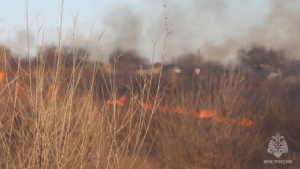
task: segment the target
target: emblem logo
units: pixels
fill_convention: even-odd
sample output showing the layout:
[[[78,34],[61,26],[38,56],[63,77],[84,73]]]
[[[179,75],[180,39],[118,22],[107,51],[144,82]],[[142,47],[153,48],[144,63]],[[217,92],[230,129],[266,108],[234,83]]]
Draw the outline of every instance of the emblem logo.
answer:
[[[277,130],[277,134],[276,132],[274,137],[273,135],[272,138],[269,143],[268,148],[268,153],[275,155],[275,157],[279,158],[283,153],[287,153],[288,151],[288,147],[286,141],[285,139],[284,141],[284,136],[280,136],[280,134]]]

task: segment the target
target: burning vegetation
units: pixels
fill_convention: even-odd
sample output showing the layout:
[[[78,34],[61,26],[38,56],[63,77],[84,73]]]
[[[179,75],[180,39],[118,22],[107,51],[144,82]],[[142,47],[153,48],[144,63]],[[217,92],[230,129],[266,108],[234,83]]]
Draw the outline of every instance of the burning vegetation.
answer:
[[[257,158],[267,158],[268,154],[264,153],[265,145],[260,148],[253,149],[269,139],[269,135],[277,129],[284,133],[289,145],[289,150],[294,156],[298,157],[300,138],[291,131],[299,130],[300,94],[300,89],[297,81],[285,81],[291,77],[298,78],[299,72],[297,65],[299,61],[286,59],[284,52],[266,48],[262,46],[254,46],[250,50],[242,49],[237,52],[237,57],[240,63],[234,65],[211,62],[205,62],[199,52],[180,57],[169,64],[154,63],[152,67],[145,58],[140,58],[136,52],[130,51],[121,55],[117,62],[114,53],[107,63],[89,63],[81,60],[71,59],[71,50],[66,50],[62,55],[60,74],[56,80],[54,74],[58,62],[56,48],[47,48],[45,54],[32,62],[31,69],[35,74],[30,79],[28,62],[11,58],[11,63],[1,67],[0,75],[1,95],[2,129],[9,130],[9,124],[15,125],[9,137],[3,137],[3,141],[9,140],[13,144],[23,137],[17,132],[34,132],[27,127],[33,127],[31,121],[35,116],[34,106],[44,113],[40,118],[46,118],[51,115],[51,123],[56,123],[55,118],[69,117],[70,132],[81,126],[78,122],[83,118],[88,118],[96,130],[104,127],[108,129],[114,124],[112,120],[116,117],[115,124],[120,127],[116,135],[117,147],[124,150],[122,145],[128,136],[133,139],[133,135],[146,130],[147,126],[142,130],[134,129],[134,125],[139,124],[140,117],[147,122],[152,118],[152,122],[147,123],[150,129],[148,134],[144,136],[145,149],[140,151],[138,158],[157,161],[146,166],[168,165],[163,156],[169,154],[172,168],[182,168],[188,164],[197,166],[223,168],[229,168],[237,166],[258,166]],[[127,154],[132,155],[136,143],[130,141],[127,145],[129,150]],[[68,139],[75,139],[79,144],[79,136],[73,132]],[[98,139],[92,138],[84,144],[89,147]],[[111,136],[111,140],[101,140],[105,142],[104,147],[114,140]],[[98,154],[91,149],[85,153],[92,155]],[[64,142],[66,148],[75,149],[72,145]],[[35,138],[28,135],[27,139],[34,143]],[[156,86],[161,72],[161,78],[160,87]],[[86,131],[93,137],[93,132],[92,128]],[[102,130],[96,135],[100,137],[105,132]],[[28,146],[28,141],[22,142],[22,146]],[[43,137],[37,136],[42,140],[46,139],[45,132]],[[67,154],[71,159],[77,155]],[[12,153],[21,153],[17,148]],[[16,113],[13,117],[9,115],[8,111],[12,114]],[[127,159],[124,154],[120,159]],[[205,161],[200,162],[194,159],[201,159]],[[147,157],[142,154],[149,152]],[[103,120],[100,125],[97,120]],[[10,119],[5,122],[4,117]],[[186,147],[184,151],[179,147]],[[43,81],[38,79],[43,76]],[[300,162],[293,158],[296,163]],[[89,116],[88,110],[92,112]],[[256,140],[251,141],[254,136]],[[17,113],[13,110],[22,112]],[[115,91],[113,86],[117,87]]]
[[[73,47],[62,41],[60,26],[59,46],[47,46],[42,43],[33,57],[28,43],[28,57],[22,56],[21,47],[19,55],[13,53],[7,45],[0,46],[0,168],[143,168],[147,169],[158,168],[207,168],[211,169],[254,168],[279,168],[283,166],[263,165],[263,159],[276,159],[268,153],[268,142],[277,130],[285,137],[288,150],[281,158],[293,161],[290,168],[300,167],[300,60],[290,59],[295,47],[291,45],[294,39],[288,41],[287,50],[269,48],[272,44],[248,46],[237,51],[234,61],[225,63],[205,59],[231,53],[233,44],[239,47],[242,40],[231,39],[217,46],[209,42],[205,43],[196,53],[190,53],[171,59],[166,58],[168,37],[176,20],[170,24],[165,12],[166,29],[165,42],[161,62],[154,63],[155,51],[160,39],[153,41],[153,61],[149,60],[133,49],[123,50],[122,45],[127,46],[132,40],[137,47],[138,39],[115,38],[120,47],[110,54],[106,45],[107,61],[100,60],[98,56],[99,43],[103,33],[94,39],[96,44],[95,59],[89,51],[90,39],[84,48],[75,41],[77,14],[74,18],[74,31],[69,38],[73,37]],[[123,17],[120,28],[127,33],[139,31],[144,33],[139,25],[140,21],[134,17],[128,22]],[[285,19],[275,17],[278,11],[294,16],[294,13],[289,13],[279,6],[273,4],[268,21],[272,29]],[[244,37],[254,40],[261,35],[251,32]],[[223,5],[213,1],[209,1],[208,7]],[[265,26],[263,33],[270,32],[270,26]],[[299,30],[293,27],[292,31],[295,36]],[[116,26],[115,20],[109,20],[110,24]],[[269,41],[268,35],[264,37],[263,41]],[[30,26],[27,15],[27,31]],[[182,48],[190,49],[189,45]],[[23,42],[20,37],[20,47]],[[114,13],[120,15],[119,11]]]

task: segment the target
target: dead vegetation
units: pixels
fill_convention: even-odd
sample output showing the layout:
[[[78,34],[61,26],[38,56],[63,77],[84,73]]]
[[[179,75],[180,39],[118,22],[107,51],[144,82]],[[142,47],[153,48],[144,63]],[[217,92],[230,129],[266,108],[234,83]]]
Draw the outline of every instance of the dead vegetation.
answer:
[[[106,57],[110,65],[101,64],[96,53],[94,64],[85,64],[89,50],[76,47],[74,38],[72,48],[64,48],[61,36],[58,48],[41,48],[36,60],[28,60],[31,64],[21,61],[20,57],[10,58],[11,53],[7,44],[0,48],[2,62],[0,80],[0,168],[179,168],[283,168],[287,166],[279,165],[269,165],[263,164],[263,160],[276,159],[273,155],[267,153],[267,149],[270,138],[278,131],[284,135],[290,151],[281,158],[294,161],[289,167],[300,165],[300,139],[299,135],[300,127],[300,87],[295,84],[286,84],[277,79],[265,80],[257,79],[252,75],[241,71],[229,71],[222,65],[214,63],[203,63],[199,55],[188,54],[188,61],[183,57],[173,62],[178,62],[183,69],[187,68],[185,74],[180,76],[170,73],[162,73],[162,68],[158,74],[138,75],[131,73],[144,66],[149,66],[153,70],[153,59],[151,65],[132,51],[123,53],[118,51]],[[245,60],[254,67],[260,63],[261,56],[278,56],[273,50],[267,51],[261,47],[248,51],[241,51],[245,55],[255,55],[253,62]],[[166,17],[166,34],[161,69],[165,61],[165,56],[167,39],[173,24],[169,25]],[[284,70],[281,64],[272,57],[272,63]],[[196,76],[193,69],[201,66],[201,74]],[[155,50],[159,41],[153,41],[153,57],[155,57]],[[97,51],[102,34],[92,42],[97,44]],[[74,17],[74,36],[77,17]],[[116,73],[124,69],[126,73]],[[287,72],[293,72],[290,66]]]

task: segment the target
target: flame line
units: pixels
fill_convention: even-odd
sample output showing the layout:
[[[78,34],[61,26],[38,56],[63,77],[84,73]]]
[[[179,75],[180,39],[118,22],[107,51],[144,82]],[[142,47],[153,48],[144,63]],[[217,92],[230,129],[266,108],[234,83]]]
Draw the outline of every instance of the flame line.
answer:
[[[213,118],[215,121],[220,122],[229,122],[235,125],[252,128],[254,124],[255,123],[251,120],[244,117],[240,120],[232,119],[227,119],[223,117],[218,117],[217,114],[218,114],[216,109],[210,110],[205,109],[198,112],[194,111],[196,110],[186,111],[185,109],[178,105],[176,105],[176,107],[171,110],[170,110],[168,106],[164,105],[166,106],[158,106],[157,109],[158,111],[165,112],[172,111],[170,112],[181,114],[185,113],[186,114],[191,114],[199,118]],[[106,104],[111,105],[116,104],[120,106],[123,106],[125,101],[128,99],[126,98],[128,97],[124,96],[120,98],[122,99],[117,99],[114,103],[112,100],[108,100],[107,99]],[[143,107],[149,109],[153,109],[153,104],[150,102],[142,102],[142,100],[139,104]],[[261,120],[264,117],[260,117]]]

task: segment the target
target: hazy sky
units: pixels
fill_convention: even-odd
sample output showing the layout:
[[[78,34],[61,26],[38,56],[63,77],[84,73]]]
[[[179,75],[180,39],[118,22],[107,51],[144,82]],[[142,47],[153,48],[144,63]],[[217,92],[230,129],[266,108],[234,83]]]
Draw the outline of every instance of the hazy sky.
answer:
[[[93,23],[95,23],[94,36],[100,35],[105,28],[104,35],[100,42],[100,52],[103,56],[105,52],[105,42],[107,42],[109,53],[113,52],[116,48],[137,50],[144,57],[151,58],[153,46],[151,40],[160,37],[161,42],[158,46],[156,60],[159,61],[162,53],[165,29],[164,10],[163,5],[167,3],[167,11],[169,22],[172,22],[177,15],[177,19],[173,28],[173,32],[168,40],[167,56],[169,60],[174,57],[192,52],[195,53],[199,49],[205,58],[223,60],[234,56],[238,48],[242,47],[246,47],[254,43],[264,44],[264,45],[277,48],[287,48],[295,53],[300,53],[295,49],[299,43],[299,35],[295,36],[300,27],[296,28],[296,21],[299,21],[299,11],[300,5],[298,0],[288,0],[284,1],[276,0],[194,0],[187,1],[177,0],[144,0],[140,1],[134,0],[125,1],[119,0],[102,1],[88,0],[65,0],[63,18],[63,38],[68,34],[72,33],[73,29],[73,21],[71,13],[75,14],[79,12],[76,38],[83,37],[81,44],[84,48],[88,39]],[[19,41],[16,30],[18,30],[23,39],[24,53],[26,52],[25,47],[27,43],[25,15],[26,13],[26,0],[1,0],[0,13],[0,20],[4,19],[0,24],[0,30],[4,29],[0,35],[1,39],[1,43],[6,43],[8,36],[11,48],[16,52],[19,47]],[[39,11],[41,11],[38,18],[40,26],[44,21],[45,39],[45,44],[58,44],[57,26],[60,24],[61,4],[63,3],[59,0],[29,0],[29,20],[32,21]],[[37,43],[37,21],[35,21],[30,28],[30,38],[34,51]],[[90,53],[95,54],[95,46],[94,39],[90,46]],[[72,44],[72,38],[65,44],[69,45]]]

